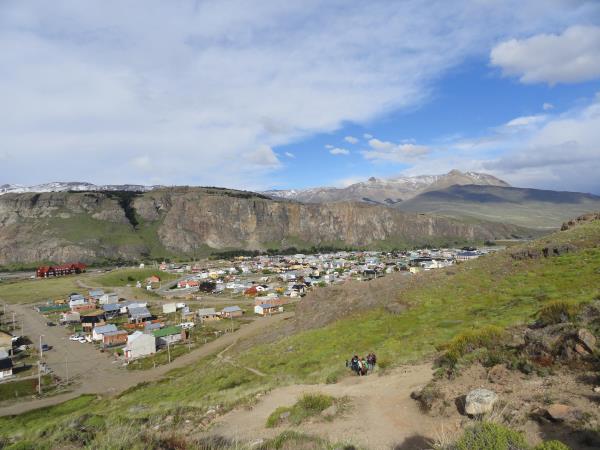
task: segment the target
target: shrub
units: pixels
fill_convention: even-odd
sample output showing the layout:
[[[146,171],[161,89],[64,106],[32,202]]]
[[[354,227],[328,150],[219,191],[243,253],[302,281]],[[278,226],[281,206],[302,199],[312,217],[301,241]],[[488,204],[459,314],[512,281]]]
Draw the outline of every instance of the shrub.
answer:
[[[553,301],[542,307],[538,312],[537,316],[539,321],[545,325],[548,325],[571,321],[575,318],[580,309],[578,305],[565,301]]]
[[[331,396],[319,393],[308,393],[301,396],[293,406],[289,407],[279,407],[267,418],[266,427],[271,428],[278,426],[284,421],[289,421],[291,424],[298,425],[307,419],[311,417],[319,415],[320,413],[334,404],[335,399]],[[289,413],[285,419],[281,418],[285,413]]]
[[[505,333],[503,329],[499,327],[490,325],[479,329],[466,331],[457,335],[448,343],[441,348],[446,350],[440,359],[439,364],[454,367],[459,360],[466,354],[478,349],[482,348],[490,350],[497,348],[504,341]]]
[[[479,450],[483,449],[506,450],[526,450],[529,448],[522,434],[499,424],[487,422],[481,422],[465,431],[461,437],[450,447],[454,450]]]

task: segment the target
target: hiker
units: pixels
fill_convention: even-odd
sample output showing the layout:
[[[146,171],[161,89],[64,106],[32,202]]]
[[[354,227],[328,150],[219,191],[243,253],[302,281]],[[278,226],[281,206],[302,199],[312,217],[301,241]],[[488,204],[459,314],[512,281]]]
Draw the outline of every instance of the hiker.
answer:
[[[356,356],[355,354],[351,360],[350,365],[351,370],[352,370],[358,374],[359,374],[360,370],[359,363],[359,359],[357,355]]]
[[[365,362],[365,358],[362,358],[361,365],[361,376],[366,376],[368,372],[368,366],[366,360]]]
[[[369,370],[373,371],[375,367],[376,363],[376,356],[374,353],[370,353],[367,357],[367,361],[369,365]]]

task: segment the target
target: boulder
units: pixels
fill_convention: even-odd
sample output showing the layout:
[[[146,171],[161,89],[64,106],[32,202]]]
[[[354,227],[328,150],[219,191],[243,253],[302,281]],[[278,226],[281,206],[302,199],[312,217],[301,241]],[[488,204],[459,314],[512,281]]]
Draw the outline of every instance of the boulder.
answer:
[[[593,352],[595,349],[597,341],[596,338],[589,330],[583,328],[578,330],[577,335],[578,340],[589,352]]]
[[[556,403],[552,404],[546,408],[546,417],[551,420],[557,422],[567,421],[572,420],[578,420],[581,414],[577,409],[568,405]]]
[[[338,409],[336,405],[331,405],[331,406],[327,408],[321,412],[321,415],[325,417],[331,417],[335,416],[338,412]]]
[[[491,412],[495,403],[497,402],[498,398],[497,394],[489,390],[480,388],[470,391],[465,398],[465,413],[473,416],[485,414]]]

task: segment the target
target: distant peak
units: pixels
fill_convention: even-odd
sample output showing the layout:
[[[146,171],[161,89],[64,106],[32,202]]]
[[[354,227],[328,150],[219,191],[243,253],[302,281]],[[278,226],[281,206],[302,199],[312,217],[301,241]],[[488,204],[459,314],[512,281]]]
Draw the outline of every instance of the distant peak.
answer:
[[[371,177],[367,180],[370,182],[377,182],[377,178],[373,177]]]
[[[456,169],[453,169],[448,172],[448,175],[463,175],[463,174],[460,170]]]

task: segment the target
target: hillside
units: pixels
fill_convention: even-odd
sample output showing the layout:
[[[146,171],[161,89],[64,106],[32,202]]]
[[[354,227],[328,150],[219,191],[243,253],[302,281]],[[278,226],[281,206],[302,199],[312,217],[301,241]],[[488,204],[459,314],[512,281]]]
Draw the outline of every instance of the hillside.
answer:
[[[460,186],[456,185],[442,189],[425,192],[395,206],[402,211],[436,214],[462,219],[469,218],[506,223],[527,227],[545,229],[557,229],[563,221],[587,212],[600,209],[600,196],[581,193],[519,188],[500,186],[464,185]]]
[[[302,448],[306,449],[329,448],[322,439],[336,437],[335,424],[355,423],[340,441],[357,442],[369,449],[369,432],[361,424],[387,424],[388,439],[399,438],[399,448],[423,448],[416,446],[436,437],[444,417],[411,416],[419,411],[407,397],[409,389],[415,382],[427,383],[429,372],[423,365],[406,367],[393,371],[392,367],[433,357],[455,337],[485,326],[511,327],[532,322],[543,308],[561,301],[574,308],[600,297],[600,216],[590,215],[543,239],[447,269],[420,274],[407,283],[404,277],[389,277],[390,288],[381,293],[371,282],[351,286],[347,292],[326,288],[322,291],[332,295],[312,294],[303,299],[296,313],[295,324],[268,331],[268,340],[259,337],[222,350],[219,354],[172,372],[164,381],[144,384],[114,397],[85,396],[59,406],[0,420],[0,433],[6,444],[20,442],[23,447],[50,448],[67,444],[72,448],[207,448],[216,449],[249,448]],[[272,441],[269,437],[286,429],[253,428],[249,441],[235,442],[235,416],[268,414],[283,401],[287,403],[306,388],[346,396],[353,406],[347,410],[348,419],[308,423],[295,429],[301,432],[317,433],[318,438],[282,433]],[[543,389],[556,388],[561,392],[561,378],[535,373],[518,377],[528,402],[519,400],[518,407],[535,407],[549,401]],[[352,378],[343,361],[353,354],[364,354],[372,351],[379,355],[380,377]],[[591,418],[571,424],[551,423],[555,435],[566,432],[576,440],[584,436]],[[455,439],[471,419],[454,412],[451,439]],[[531,417],[525,415],[512,422],[512,426],[521,427],[531,423],[537,440],[545,437]],[[570,376],[585,392],[592,392],[593,378],[582,377]],[[325,321],[316,320],[322,310],[335,312]],[[361,305],[360,296],[373,297],[366,309]],[[408,436],[406,426],[415,426],[416,437]],[[322,383],[312,388],[293,384]],[[276,389],[267,396],[269,403],[261,402],[266,392]],[[445,408],[452,408],[455,400],[450,397]],[[506,414],[496,420],[509,420],[512,415]],[[594,398],[590,398],[581,400],[593,405]],[[230,435],[214,436],[216,430]],[[355,299],[346,301],[349,291]]]
[[[76,260],[91,262],[152,258],[205,256],[218,249],[259,249],[295,247],[301,249],[319,246],[374,248],[398,248],[422,245],[460,244],[469,241],[482,241],[491,239],[532,236],[528,230],[511,225],[471,221],[467,223],[452,219],[414,213],[405,213],[392,208],[361,203],[342,202],[317,205],[271,199],[256,193],[213,188],[166,188],[143,192],[62,192],[7,194],[0,196],[0,265],[53,261],[58,262]]]
[[[377,204],[394,205],[411,198],[423,192],[440,189],[455,185],[473,184],[487,186],[510,186],[505,182],[491,175],[473,172],[461,172],[457,170],[453,170],[446,174],[440,175],[424,175],[412,177],[400,177],[384,179],[371,178],[366,181],[352,184],[344,188],[322,187],[300,190],[275,190],[263,192],[263,194],[276,198],[281,198],[310,203],[319,203],[337,201],[358,201]]]

